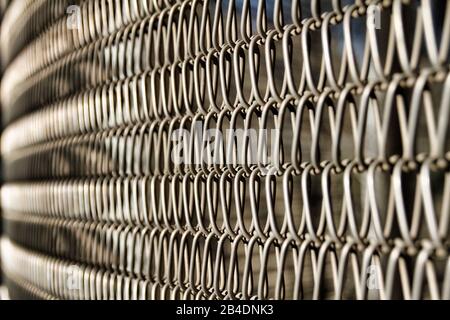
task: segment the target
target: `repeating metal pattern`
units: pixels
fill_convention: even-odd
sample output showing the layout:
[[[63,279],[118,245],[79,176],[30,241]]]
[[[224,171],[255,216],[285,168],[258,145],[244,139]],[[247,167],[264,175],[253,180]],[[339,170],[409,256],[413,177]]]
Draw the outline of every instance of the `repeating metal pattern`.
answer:
[[[449,225],[450,221],[450,142],[448,129],[450,113],[450,1],[354,0],[309,1],[255,0],[88,0],[76,2],[81,25],[74,29],[69,26],[74,17],[65,13],[70,1],[14,1],[8,7],[2,27],[2,60],[8,66],[2,80],[1,97],[6,128],[2,135],[2,152],[6,184],[2,187],[1,198],[7,238],[2,241],[2,262],[15,293],[36,298],[79,299],[450,299]],[[68,275],[81,283],[75,289],[68,286]],[[211,133],[223,133],[223,139],[211,138]],[[181,150],[184,162],[173,160]],[[264,157],[268,148],[275,151],[270,158]],[[187,135],[180,146],[180,131]],[[267,130],[272,133],[270,144],[266,138]]]

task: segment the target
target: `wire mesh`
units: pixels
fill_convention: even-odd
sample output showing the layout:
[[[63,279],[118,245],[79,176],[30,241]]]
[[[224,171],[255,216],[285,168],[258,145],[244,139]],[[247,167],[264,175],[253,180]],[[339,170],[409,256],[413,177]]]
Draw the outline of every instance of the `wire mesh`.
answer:
[[[258,0],[79,0],[18,0],[10,2],[1,27],[1,54],[5,70],[1,88],[2,114],[5,127],[1,140],[5,182],[0,193],[6,234],[1,246],[2,262],[12,296],[50,299],[450,299],[449,219],[450,203],[449,147],[450,77],[449,69],[450,1],[356,0],[306,1]]]

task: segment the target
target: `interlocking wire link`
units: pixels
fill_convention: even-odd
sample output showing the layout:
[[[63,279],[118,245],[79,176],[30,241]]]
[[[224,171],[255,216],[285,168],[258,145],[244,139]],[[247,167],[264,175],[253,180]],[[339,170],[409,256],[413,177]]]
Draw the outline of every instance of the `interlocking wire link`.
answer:
[[[1,86],[2,115],[5,127],[0,143],[6,182],[0,191],[6,237],[1,242],[2,262],[12,296],[45,299],[450,299],[449,225],[450,221],[450,131],[450,1],[416,0],[131,0],[27,1],[17,0],[10,2],[1,27],[2,61],[6,67]]]

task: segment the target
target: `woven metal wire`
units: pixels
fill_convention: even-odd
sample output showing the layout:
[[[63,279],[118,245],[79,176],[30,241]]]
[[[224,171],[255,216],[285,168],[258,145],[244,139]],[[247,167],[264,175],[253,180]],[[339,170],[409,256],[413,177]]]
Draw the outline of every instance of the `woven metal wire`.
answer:
[[[18,0],[10,2],[1,27],[1,54],[5,69],[1,89],[4,129],[1,147],[6,181],[1,192],[5,235],[1,247],[3,268],[13,297],[76,299],[450,299],[449,217],[450,213],[449,133],[450,101],[449,47],[450,43],[450,1],[274,0],[84,0]],[[180,146],[176,140],[179,131],[187,135]],[[266,148],[275,151],[270,158],[262,157]],[[174,161],[173,154],[182,151],[182,161]],[[211,132],[223,133],[223,139],[211,138]],[[243,132],[242,138],[225,132]],[[274,133],[269,143],[265,133]]]

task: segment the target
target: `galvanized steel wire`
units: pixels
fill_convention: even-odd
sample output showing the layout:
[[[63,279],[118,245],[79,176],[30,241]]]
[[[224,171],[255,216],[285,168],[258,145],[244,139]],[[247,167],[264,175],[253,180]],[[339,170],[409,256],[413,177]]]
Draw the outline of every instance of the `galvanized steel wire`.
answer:
[[[450,41],[450,1],[404,0],[291,0],[78,0],[81,28],[69,29],[67,10],[73,1],[15,0],[8,7],[1,28],[1,54],[5,69],[1,89],[2,113],[5,126],[1,146],[6,182],[0,194],[7,236],[1,243],[3,268],[16,296],[62,299],[450,299],[449,223],[450,213],[449,133],[450,93],[449,51]],[[229,130],[258,131],[256,146],[247,135],[241,142],[225,134],[223,145],[213,140],[213,162],[190,153],[186,163],[174,163],[172,156],[177,147],[173,134],[182,128],[193,137],[211,130],[222,132]],[[250,162],[249,155],[264,148],[263,130],[280,131],[273,143],[277,154],[269,167],[260,157]],[[77,291],[67,288],[66,275],[74,270],[82,285]],[[372,22],[372,11],[380,13],[380,30]],[[199,147],[191,137],[185,150]],[[201,140],[201,147],[212,142]]]

